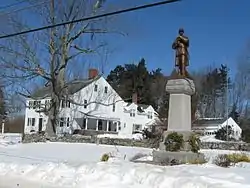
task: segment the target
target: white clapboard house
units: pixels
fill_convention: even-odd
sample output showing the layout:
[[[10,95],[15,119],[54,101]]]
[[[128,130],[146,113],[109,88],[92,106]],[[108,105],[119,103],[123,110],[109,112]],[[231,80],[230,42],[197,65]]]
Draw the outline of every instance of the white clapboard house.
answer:
[[[202,133],[202,134],[207,136],[211,135],[215,135],[216,132],[220,129],[224,127],[230,126],[232,130],[233,134],[232,136],[237,140],[240,140],[241,138],[242,130],[238,124],[230,117],[228,119],[222,118],[200,118],[194,121],[193,123],[192,130],[196,132]]]
[[[137,95],[132,96],[134,102],[130,103],[123,100],[105,79],[105,78],[99,75],[96,69],[89,70],[89,75],[88,79],[82,80],[75,80],[69,83],[68,92],[71,94],[68,96],[73,103],[69,101],[61,101],[59,117],[60,121],[57,131],[58,134],[65,133],[73,133],[74,130],[90,130],[94,132],[96,131],[109,134],[130,135],[135,132],[143,130],[145,128],[151,128],[158,119],[158,115],[151,105],[137,104]],[[31,97],[27,98],[25,118],[24,134],[30,134],[45,131],[48,120],[48,116],[39,110],[45,107],[49,108],[50,102],[51,90],[50,86],[45,86],[34,93]]]

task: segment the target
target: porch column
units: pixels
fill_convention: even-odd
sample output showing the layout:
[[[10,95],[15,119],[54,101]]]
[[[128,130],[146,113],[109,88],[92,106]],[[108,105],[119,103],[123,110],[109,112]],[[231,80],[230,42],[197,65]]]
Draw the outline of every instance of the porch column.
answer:
[[[86,118],[85,121],[85,130],[88,130],[88,118]]]
[[[106,130],[108,133],[109,129],[109,120],[107,120],[106,125]]]
[[[118,132],[119,124],[119,122],[116,122],[116,132]]]
[[[97,118],[96,123],[96,131],[98,131],[98,122],[99,122]]]

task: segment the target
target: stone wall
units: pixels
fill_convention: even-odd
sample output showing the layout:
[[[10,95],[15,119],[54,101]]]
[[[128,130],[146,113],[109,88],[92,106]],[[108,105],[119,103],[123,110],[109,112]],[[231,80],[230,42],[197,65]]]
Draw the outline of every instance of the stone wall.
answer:
[[[54,137],[47,137],[43,135],[31,134],[33,135],[25,135],[24,134],[22,142],[24,143],[41,142],[51,141],[49,142],[59,142],[80,143],[90,143],[112,145],[129,146],[140,147],[151,148],[155,148],[157,147],[157,143],[155,141],[145,140],[140,141],[138,140],[125,139],[109,138],[97,138],[97,136],[93,136],[73,135],[69,135],[58,137],[60,136]],[[250,151],[250,145],[249,143],[237,142],[202,142],[201,145],[201,149],[210,149],[229,150]]]
[[[202,142],[201,144],[201,148],[204,149],[211,149],[228,150],[233,150],[246,151],[250,151],[250,143],[238,142]]]
[[[50,137],[42,135],[36,134],[33,134],[29,135],[24,135],[23,138],[22,142],[24,143],[43,142],[48,142],[46,141],[53,142],[60,142],[79,143],[93,143],[97,144],[114,145],[127,146],[142,147],[151,148],[154,146],[153,142],[149,142],[148,140],[141,140],[143,141],[128,139],[106,138],[97,138],[97,136],[92,136],[74,135],[70,135],[60,136]]]

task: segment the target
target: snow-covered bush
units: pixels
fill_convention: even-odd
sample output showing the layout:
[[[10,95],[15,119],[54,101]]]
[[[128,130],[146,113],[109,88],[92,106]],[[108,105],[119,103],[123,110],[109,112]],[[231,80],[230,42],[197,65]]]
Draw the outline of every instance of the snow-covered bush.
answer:
[[[249,164],[250,160],[250,156],[246,155],[248,154],[242,153],[233,153],[231,154],[226,154],[218,155],[214,162],[217,165],[223,167],[228,167],[232,165],[234,165],[240,162],[248,162]]]

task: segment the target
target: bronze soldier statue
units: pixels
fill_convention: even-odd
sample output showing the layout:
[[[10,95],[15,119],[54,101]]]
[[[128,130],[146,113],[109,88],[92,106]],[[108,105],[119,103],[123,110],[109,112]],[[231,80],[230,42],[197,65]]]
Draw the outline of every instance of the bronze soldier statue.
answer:
[[[180,28],[182,29],[179,29],[179,35],[175,40],[172,45],[172,47],[176,52],[175,63],[175,67],[179,68],[178,69],[178,74],[185,77],[187,76],[187,72],[186,67],[189,66],[189,52],[188,54],[189,41],[188,37],[184,36],[184,29]]]

